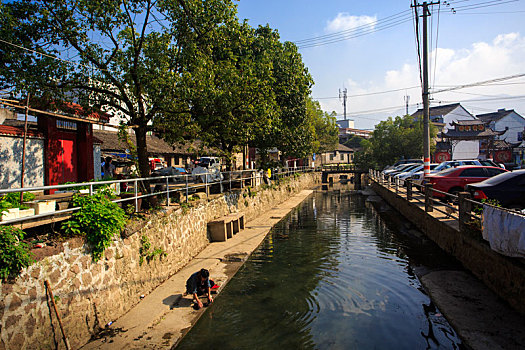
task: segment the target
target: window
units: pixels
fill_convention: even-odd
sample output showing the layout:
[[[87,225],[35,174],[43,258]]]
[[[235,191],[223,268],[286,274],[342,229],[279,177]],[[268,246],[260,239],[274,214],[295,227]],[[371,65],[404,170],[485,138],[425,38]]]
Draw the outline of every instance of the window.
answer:
[[[523,132],[518,132],[517,135],[517,140],[519,141],[523,141]]]
[[[498,175],[504,172],[504,170],[503,169],[487,168],[488,176],[490,177]]]
[[[484,168],[466,168],[468,169],[464,169],[459,176],[462,177],[487,177],[486,173]]]
[[[56,127],[62,129],[73,130],[77,130],[77,123],[73,121],[66,120],[60,119],[56,119]]]
[[[331,161],[334,160],[334,154],[330,154],[330,159]]]
[[[344,157],[345,158],[343,153],[341,153],[340,156],[340,160],[343,161],[344,161]]]

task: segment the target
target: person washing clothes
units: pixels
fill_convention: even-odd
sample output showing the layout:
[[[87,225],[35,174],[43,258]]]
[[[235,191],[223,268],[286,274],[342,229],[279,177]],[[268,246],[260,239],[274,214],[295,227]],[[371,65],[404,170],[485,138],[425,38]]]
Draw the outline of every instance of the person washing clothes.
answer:
[[[198,310],[204,306],[198,296],[206,295],[210,305],[213,301],[211,294],[211,290],[219,287],[209,278],[209,271],[203,268],[200,271],[196,272],[190,276],[186,283],[186,294],[193,294],[194,308]]]

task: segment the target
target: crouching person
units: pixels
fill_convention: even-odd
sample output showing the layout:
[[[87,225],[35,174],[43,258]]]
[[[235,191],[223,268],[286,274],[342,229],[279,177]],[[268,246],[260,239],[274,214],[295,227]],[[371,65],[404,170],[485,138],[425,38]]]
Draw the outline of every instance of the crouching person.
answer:
[[[198,310],[204,306],[199,297],[200,296],[207,295],[208,303],[212,303],[213,299],[211,295],[211,290],[215,287],[215,283],[209,279],[209,271],[205,269],[201,269],[200,271],[196,272],[190,276],[186,283],[186,294],[193,294],[194,307]]]

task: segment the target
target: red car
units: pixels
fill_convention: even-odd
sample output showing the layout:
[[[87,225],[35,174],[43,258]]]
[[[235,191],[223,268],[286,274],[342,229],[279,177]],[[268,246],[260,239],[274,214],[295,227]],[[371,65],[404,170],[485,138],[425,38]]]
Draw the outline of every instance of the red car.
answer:
[[[464,191],[467,184],[480,182],[486,179],[508,171],[499,167],[485,166],[462,166],[460,167],[447,169],[435,174],[426,177],[425,182],[433,184],[433,189],[450,193],[455,195],[459,192]],[[442,198],[447,196],[440,193],[434,192],[434,197]]]

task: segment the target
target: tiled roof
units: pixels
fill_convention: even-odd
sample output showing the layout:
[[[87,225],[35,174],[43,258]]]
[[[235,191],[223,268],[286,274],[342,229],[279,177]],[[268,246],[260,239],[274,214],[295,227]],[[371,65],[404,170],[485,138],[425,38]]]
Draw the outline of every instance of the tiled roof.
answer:
[[[24,129],[12,126],[4,125],[0,125],[0,135],[9,136],[14,136],[23,137],[24,133]],[[43,134],[35,130],[29,129],[28,129],[27,133],[27,137],[34,138],[44,138]]]
[[[337,151],[342,152],[353,152],[353,149],[350,148],[342,144],[338,143],[337,150]]]
[[[0,125],[0,134],[2,135],[17,136],[23,137],[24,133],[24,129],[6,125]],[[28,137],[39,138],[44,138],[43,134],[37,131],[32,129],[28,129],[27,134]]]
[[[458,120],[453,122],[449,124],[452,126],[457,125],[461,125],[465,126],[470,125],[478,125],[482,124],[482,125],[486,124],[482,121],[480,120]]]
[[[448,114],[458,107],[461,106],[459,102],[454,104],[447,105],[432,107],[430,107],[430,116],[437,116],[446,115]],[[419,109],[410,116],[414,117],[418,117],[423,115],[423,108]]]
[[[496,122],[515,111],[513,110],[508,110],[502,109],[495,112],[477,115],[476,117],[486,122],[490,122],[492,121]]]
[[[191,144],[181,145],[173,147],[163,140],[154,135],[147,135],[146,138],[148,154],[194,154],[198,150],[200,146],[199,142],[195,142]],[[103,142],[101,146],[102,151],[116,151],[123,152],[128,148],[126,144],[120,141],[118,137],[117,132],[105,130],[92,130],[95,137]],[[130,135],[132,141],[136,145],[135,135]]]
[[[489,128],[487,128],[480,132],[476,130],[466,131],[460,131],[453,129],[449,129],[446,133],[442,133],[442,137],[445,138],[459,140],[477,140],[486,138],[490,138],[504,134],[507,130],[501,131],[494,131]]]

